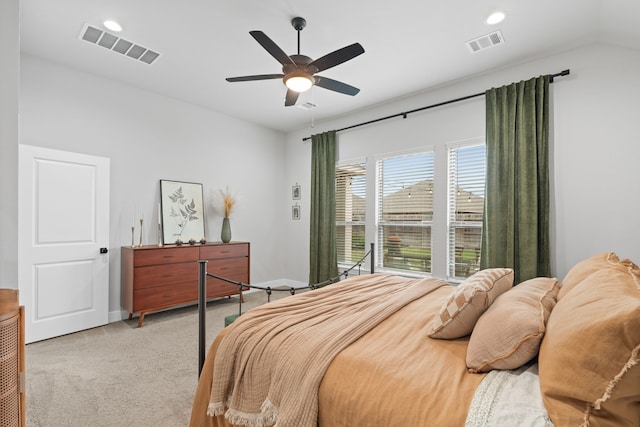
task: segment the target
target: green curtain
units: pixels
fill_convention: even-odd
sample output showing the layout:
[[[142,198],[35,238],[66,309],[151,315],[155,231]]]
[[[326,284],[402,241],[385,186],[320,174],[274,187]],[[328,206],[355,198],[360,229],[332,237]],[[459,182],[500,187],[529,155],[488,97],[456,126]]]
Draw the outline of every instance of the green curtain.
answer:
[[[335,210],[335,174],[336,152],[336,131],[331,131],[312,136],[311,182],[310,242],[310,266],[309,283],[313,284],[322,282],[337,275],[336,219]]]
[[[486,91],[486,134],[487,164],[484,221],[482,233],[481,268],[500,267],[512,267],[515,273],[514,284],[534,277],[550,275],[549,212],[549,76],[543,76]]]

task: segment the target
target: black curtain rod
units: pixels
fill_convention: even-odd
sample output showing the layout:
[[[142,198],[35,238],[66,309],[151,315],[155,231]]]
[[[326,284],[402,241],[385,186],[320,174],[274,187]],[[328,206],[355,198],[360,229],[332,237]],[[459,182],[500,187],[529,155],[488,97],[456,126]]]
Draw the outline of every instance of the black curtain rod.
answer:
[[[339,132],[359,127],[378,122],[397,117],[403,117],[405,120],[409,114],[445,105],[481,96],[485,95],[485,92],[482,92],[446,101],[441,102],[427,106],[383,117],[360,123],[339,129],[335,132]],[[555,77],[570,75],[570,70],[567,69],[560,72],[548,75],[550,78],[550,82],[553,83]],[[311,137],[306,137],[301,140],[306,141],[312,138]]]

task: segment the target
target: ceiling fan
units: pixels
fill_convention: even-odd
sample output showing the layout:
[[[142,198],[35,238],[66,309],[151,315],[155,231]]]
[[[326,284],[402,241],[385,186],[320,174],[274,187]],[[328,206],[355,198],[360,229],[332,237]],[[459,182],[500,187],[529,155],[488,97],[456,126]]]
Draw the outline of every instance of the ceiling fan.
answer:
[[[261,31],[250,31],[250,35],[270,54],[282,65],[282,74],[266,74],[225,78],[229,82],[241,82],[259,80],[277,79],[281,78],[287,87],[285,106],[295,105],[300,92],[304,92],[314,85],[330,90],[352,96],[356,95],[360,89],[339,81],[316,75],[318,73],[350,60],[364,52],[363,48],[359,43],[355,43],[327,54],[315,60],[307,56],[300,54],[300,32],[306,27],[306,19],[299,17],[294,17],[291,22],[298,35],[298,54],[288,55],[266,35]]]

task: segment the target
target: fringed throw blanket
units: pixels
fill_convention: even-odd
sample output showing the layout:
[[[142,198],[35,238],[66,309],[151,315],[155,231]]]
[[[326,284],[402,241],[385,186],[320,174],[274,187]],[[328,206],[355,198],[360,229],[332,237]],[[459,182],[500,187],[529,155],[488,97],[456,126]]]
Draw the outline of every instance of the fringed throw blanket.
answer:
[[[234,322],[220,343],[215,359],[211,397],[208,412],[209,416],[224,415],[231,424],[253,427],[317,427],[318,388],[329,365],[337,354],[402,307],[448,283],[438,279],[409,279],[396,276],[376,274],[354,277],[324,288],[276,301],[249,311]]]

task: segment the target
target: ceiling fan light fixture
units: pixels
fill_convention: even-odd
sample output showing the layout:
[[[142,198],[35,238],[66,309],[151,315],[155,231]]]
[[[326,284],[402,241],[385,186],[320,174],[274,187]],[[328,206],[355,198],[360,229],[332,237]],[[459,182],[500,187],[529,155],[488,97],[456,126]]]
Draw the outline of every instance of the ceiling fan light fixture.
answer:
[[[284,101],[284,107],[296,105],[300,93],[308,90],[315,85],[322,88],[347,95],[353,96],[358,93],[359,89],[342,82],[325,77],[314,75],[317,73],[329,69],[352,59],[364,53],[364,48],[357,42],[334,51],[314,60],[308,56],[300,54],[300,32],[306,26],[306,21],[300,17],[295,17],[291,22],[298,35],[298,45],[297,54],[287,55],[277,44],[261,31],[255,30],[248,33],[275,59],[282,65],[282,74],[266,74],[231,77],[225,79],[229,82],[241,82],[261,80],[281,79],[287,89]]]
[[[311,88],[314,83],[313,77],[310,74],[302,72],[294,72],[284,77],[284,82],[287,88],[296,92],[302,92],[306,91]]]

